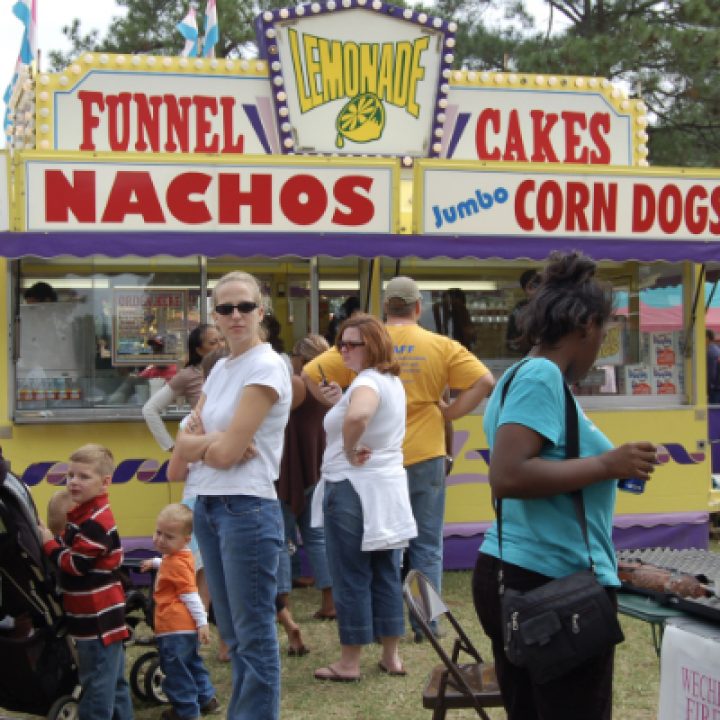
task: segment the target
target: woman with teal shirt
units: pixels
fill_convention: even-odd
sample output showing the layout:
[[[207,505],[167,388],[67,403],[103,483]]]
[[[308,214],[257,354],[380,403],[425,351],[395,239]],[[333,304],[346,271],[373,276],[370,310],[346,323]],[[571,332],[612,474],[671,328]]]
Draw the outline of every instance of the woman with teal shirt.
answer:
[[[578,407],[579,459],[565,458],[566,442],[564,383],[574,384],[592,368],[605,334],[605,325],[612,311],[611,290],[595,279],[595,263],[580,253],[554,254],[542,276],[541,284],[523,313],[521,323],[524,338],[533,346],[530,357],[507,371],[489,400],[483,425],[491,451],[489,478],[494,497],[503,499],[503,566],[505,586],[524,592],[587,567],[587,552],[570,493],[582,489],[591,553],[598,579],[616,604],[615,589],[619,584],[611,534],[617,479],[629,477],[648,479],[656,458],[656,448],[649,442],[628,443],[616,449]],[[477,614],[492,643],[498,680],[509,720],[611,720],[612,712],[613,648],[559,678],[543,684],[534,683],[526,671],[511,664],[505,657],[498,588],[499,553],[497,527],[493,524],[481,546],[473,578],[473,593]],[[512,376],[511,384],[503,401],[503,388]]]

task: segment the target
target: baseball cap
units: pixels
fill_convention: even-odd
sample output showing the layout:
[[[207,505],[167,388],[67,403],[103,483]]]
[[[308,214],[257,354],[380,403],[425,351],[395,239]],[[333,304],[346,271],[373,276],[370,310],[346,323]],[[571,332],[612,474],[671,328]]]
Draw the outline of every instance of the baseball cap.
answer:
[[[386,300],[397,298],[402,300],[407,304],[413,303],[421,299],[421,294],[417,284],[412,278],[405,276],[398,276],[390,280],[387,284],[384,295]]]

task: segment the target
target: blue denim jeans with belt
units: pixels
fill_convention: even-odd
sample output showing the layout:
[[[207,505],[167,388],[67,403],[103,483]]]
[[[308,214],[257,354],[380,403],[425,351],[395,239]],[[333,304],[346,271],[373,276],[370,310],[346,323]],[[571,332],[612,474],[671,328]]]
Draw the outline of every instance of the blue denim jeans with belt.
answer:
[[[79,678],[82,690],[78,708],[78,720],[133,720],[133,708],[128,685],[124,675],[125,665],[125,655],[123,642],[116,642],[106,646],[98,639],[76,641],[79,669]]]
[[[189,720],[194,720],[200,716],[201,710],[216,695],[207,669],[198,652],[198,633],[185,632],[157,636],[157,645],[160,656],[161,668],[165,676],[162,687],[178,717]]]
[[[359,645],[372,643],[376,637],[402,636],[405,631],[400,566],[400,550],[387,550],[366,552],[361,550],[363,531],[363,515],[360,499],[349,480],[326,484],[323,502],[326,545],[333,586],[333,596],[337,612],[337,619],[340,641],[344,645]]]
[[[277,720],[280,708],[280,671],[279,648],[275,622],[278,560],[284,534],[279,501],[245,495],[201,496],[197,498],[194,513],[194,529],[199,543],[219,633],[228,646],[232,665],[233,685],[227,713],[228,720]]]
[[[297,544],[296,532],[299,528],[303,548],[313,572],[316,587],[321,590],[331,587],[332,583],[327,559],[324,528],[311,526],[311,510],[314,491],[316,485],[306,491],[305,507],[300,515],[296,517],[287,503],[281,503],[286,533],[286,541],[281,555],[278,576],[278,592],[283,593],[290,592],[292,584],[292,559],[288,550],[287,539]],[[288,529],[292,530],[289,535]]]

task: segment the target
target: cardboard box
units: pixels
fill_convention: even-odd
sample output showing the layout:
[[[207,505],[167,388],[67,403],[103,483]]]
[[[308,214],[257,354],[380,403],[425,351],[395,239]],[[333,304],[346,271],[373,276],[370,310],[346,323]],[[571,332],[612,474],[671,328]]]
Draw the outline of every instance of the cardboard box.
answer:
[[[628,365],[624,366],[622,376],[624,393],[628,395],[649,395],[653,394],[653,380],[651,370],[649,366],[642,364],[637,364],[633,365]]]
[[[653,394],[662,395],[680,394],[680,389],[679,374],[677,368],[666,366],[656,366],[652,368],[653,386]]]
[[[653,366],[670,366],[674,367],[680,359],[678,334],[671,332],[654,332],[649,334],[649,347],[650,361]]]

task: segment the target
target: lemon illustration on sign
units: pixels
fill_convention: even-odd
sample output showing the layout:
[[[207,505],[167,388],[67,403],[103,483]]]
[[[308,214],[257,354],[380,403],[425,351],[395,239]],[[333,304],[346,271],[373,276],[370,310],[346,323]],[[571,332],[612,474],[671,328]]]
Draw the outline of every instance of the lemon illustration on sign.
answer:
[[[382,134],[385,123],[385,111],[382,103],[376,94],[368,92],[355,96],[343,107],[336,119],[336,127],[338,134],[336,140],[336,146],[340,148],[344,147],[344,139],[359,143],[371,142],[379,138]]]

